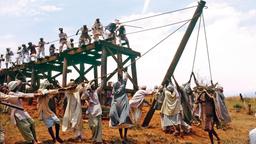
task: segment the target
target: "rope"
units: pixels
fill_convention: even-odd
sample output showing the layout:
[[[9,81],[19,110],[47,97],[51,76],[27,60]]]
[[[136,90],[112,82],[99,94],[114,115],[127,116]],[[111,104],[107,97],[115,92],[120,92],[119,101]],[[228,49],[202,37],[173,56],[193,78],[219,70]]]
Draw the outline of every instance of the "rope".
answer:
[[[168,14],[176,12],[185,10],[190,9],[198,6],[196,5],[197,6],[193,6],[184,8],[171,11],[164,12],[159,14],[154,15],[140,18],[126,21],[120,23],[127,23],[137,21],[146,19],[159,16]],[[182,22],[178,22],[173,24],[169,24],[164,26],[160,26],[159,28],[164,27],[171,25],[172,25],[184,22],[185,21],[180,21]],[[50,41],[49,44],[54,43],[60,40],[58,39],[56,40]],[[68,38],[76,36],[76,34],[74,34],[69,36],[68,37]],[[128,34],[134,33],[138,33],[136,32],[132,32]],[[145,30],[141,31],[138,32],[140,32],[147,31]],[[154,28],[152,29],[157,29],[158,27]]]
[[[58,39],[56,40],[54,40],[47,43],[48,44],[54,43],[60,40]],[[70,38],[76,36],[76,34],[74,34],[69,36],[66,38]]]
[[[193,61],[191,73],[192,72],[194,71],[194,68],[196,57],[198,45],[198,41],[200,32],[201,22],[201,18],[200,16],[199,22],[197,35],[196,44],[195,48]]]
[[[193,6],[180,9],[175,10],[162,13],[149,16],[135,19],[122,22],[120,23],[128,23],[136,21],[138,21],[150,18],[159,16],[168,14],[176,12],[185,10],[190,9],[198,6],[196,5],[197,6]]]
[[[175,33],[180,29],[185,26],[188,22],[192,20],[193,18],[190,19],[181,21],[165,25],[151,28],[139,31],[129,33],[127,34],[132,34],[142,32],[151,30],[165,27],[181,23],[185,23],[183,24],[171,33],[165,37],[152,47],[144,53],[140,57],[133,61],[128,65],[122,68],[121,70],[125,71],[127,68],[140,59],[151,51],[164,41],[169,38],[169,37]],[[127,23],[135,21],[137,21],[150,18],[159,16],[163,15],[180,11],[193,8],[198,6],[190,6],[192,7],[188,7],[172,11],[170,11],[154,15],[140,18],[127,21],[121,23]],[[103,76],[93,79],[94,80],[105,77],[113,73],[115,73],[115,71],[109,73],[104,76]],[[47,44],[58,42],[60,40],[53,40],[55,41],[51,41]],[[76,34],[74,34],[69,36],[68,37],[68,38],[76,36]],[[75,43],[77,43],[76,41]]]
[[[206,31],[205,22],[203,13],[202,12],[202,16],[203,22],[204,32],[206,44],[207,53],[208,61],[209,70],[211,82],[212,84],[212,73],[210,61],[209,51],[207,38]]]
[[[136,61],[143,57],[144,56],[156,47],[165,40],[175,33],[189,22],[188,20],[187,22],[183,24],[174,31],[161,40],[151,48],[143,54],[142,53],[141,57],[137,58]],[[127,67],[131,65],[132,63],[127,66]]]
[[[169,24],[156,27],[154,27],[142,30],[138,31],[131,32],[126,34],[126,35],[138,33],[152,30],[166,27],[174,25],[181,23],[183,23],[191,20],[192,19],[188,19],[186,20],[180,21],[173,23],[171,23]]]
[[[144,53],[141,55],[142,56],[133,61],[128,65],[124,67],[120,70],[125,71],[126,71],[127,68],[140,59],[151,51],[164,41],[168,38],[175,33],[189,22],[189,21],[186,22],[179,27],[174,31],[162,39],[156,44]],[[96,80],[107,76],[113,74],[111,73],[115,73],[115,71],[112,72],[100,77],[98,77],[92,80]]]

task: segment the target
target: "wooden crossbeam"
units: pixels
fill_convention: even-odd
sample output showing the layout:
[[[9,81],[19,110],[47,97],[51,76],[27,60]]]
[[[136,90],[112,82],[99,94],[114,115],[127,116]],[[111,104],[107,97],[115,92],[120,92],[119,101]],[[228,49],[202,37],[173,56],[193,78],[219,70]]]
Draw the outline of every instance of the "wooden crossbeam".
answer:
[[[117,53],[118,51],[123,54],[129,56],[134,56],[138,57],[136,56],[141,56],[139,52],[133,51],[133,50],[128,48],[115,45],[109,42],[104,41],[100,41],[102,45],[104,45],[106,47],[110,48],[112,52]]]
[[[106,80],[108,81],[109,80],[115,75],[118,70],[118,68],[116,68],[107,78]],[[129,57],[121,64],[124,65],[130,60],[130,57]]]

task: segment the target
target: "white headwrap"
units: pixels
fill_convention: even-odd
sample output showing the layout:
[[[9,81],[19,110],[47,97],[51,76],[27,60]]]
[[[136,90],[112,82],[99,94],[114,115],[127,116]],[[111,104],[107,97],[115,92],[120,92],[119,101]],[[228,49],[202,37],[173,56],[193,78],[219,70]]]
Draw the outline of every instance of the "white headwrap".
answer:
[[[43,81],[40,85],[40,88],[38,89],[45,89],[52,84],[46,79],[44,80]]]

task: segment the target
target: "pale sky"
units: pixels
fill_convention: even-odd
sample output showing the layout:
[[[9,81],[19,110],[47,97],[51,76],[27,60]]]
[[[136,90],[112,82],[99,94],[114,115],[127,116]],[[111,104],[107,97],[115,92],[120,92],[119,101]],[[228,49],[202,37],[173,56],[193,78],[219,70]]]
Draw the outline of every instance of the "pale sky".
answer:
[[[40,37],[44,37],[46,41],[58,40],[58,28],[63,27],[65,32],[69,35],[73,35],[82,25],[86,24],[90,27],[96,18],[100,18],[103,24],[106,25],[117,18],[122,21],[157,14],[164,12],[197,5],[197,1],[193,0],[131,0],[127,1],[119,0],[93,0],[91,1],[77,0],[0,0],[0,53],[4,54],[6,47],[10,47],[15,51],[21,44],[30,42],[37,43]],[[252,93],[256,91],[256,68],[253,64],[256,60],[255,54],[256,54],[256,0],[206,0],[207,9],[204,9],[204,13],[211,64],[213,81],[218,83],[224,87],[225,95],[236,95],[240,93]],[[137,69],[139,85],[146,85],[150,88],[161,83],[166,72],[177,49],[186,28],[184,27],[146,55],[137,61]],[[127,35],[133,50],[143,53],[149,49],[167,35],[168,35],[181,25],[176,25],[164,28],[141,33]],[[174,73],[180,84],[185,83],[188,79],[191,72],[196,40],[198,26],[197,24]],[[191,18],[196,9],[192,9],[132,23],[128,23],[132,25],[143,27],[144,29],[167,24]],[[201,28],[198,49],[194,71],[204,83],[209,81],[209,73],[205,43],[202,26]],[[139,30],[138,29],[127,27],[127,33]],[[73,37],[77,41],[79,37]]]

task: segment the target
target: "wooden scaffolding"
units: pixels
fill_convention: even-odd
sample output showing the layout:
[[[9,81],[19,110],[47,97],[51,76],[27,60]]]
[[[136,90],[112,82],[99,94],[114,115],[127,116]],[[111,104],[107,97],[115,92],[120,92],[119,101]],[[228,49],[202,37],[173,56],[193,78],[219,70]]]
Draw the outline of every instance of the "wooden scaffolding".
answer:
[[[128,48],[112,44],[112,43],[103,40],[101,41],[95,42],[84,46],[65,50],[65,51],[60,54],[56,54],[52,56],[48,56],[35,62],[26,63],[21,65],[16,65],[8,69],[4,69],[0,71],[0,83],[7,83],[17,78],[22,80],[27,81],[31,91],[35,91],[39,88],[41,79],[47,79],[56,86],[58,84],[56,78],[60,76],[62,77],[62,87],[65,87],[67,84],[67,74],[72,72],[71,66],[78,73],[78,77],[74,78],[75,82],[79,83],[85,80],[90,80],[94,79],[97,87],[100,81],[103,83],[104,88],[107,88],[106,83],[115,75],[119,76],[117,77],[122,77],[122,71],[126,71],[126,69],[122,67],[126,64],[131,64],[131,74],[129,74],[129,79],[133,85],[133,89],[128,89],[128,91],[133,91],[138,89],[137,74],[136,67],[136,63],[135,59],[140,56],[140,53]],[[107,72],[109,57],[112,57],[117,65],[117,66],[113,71]],[[92,71],[94,77],[89,79],[87,74]],[[87,67],[84,67],[86,63]]]

